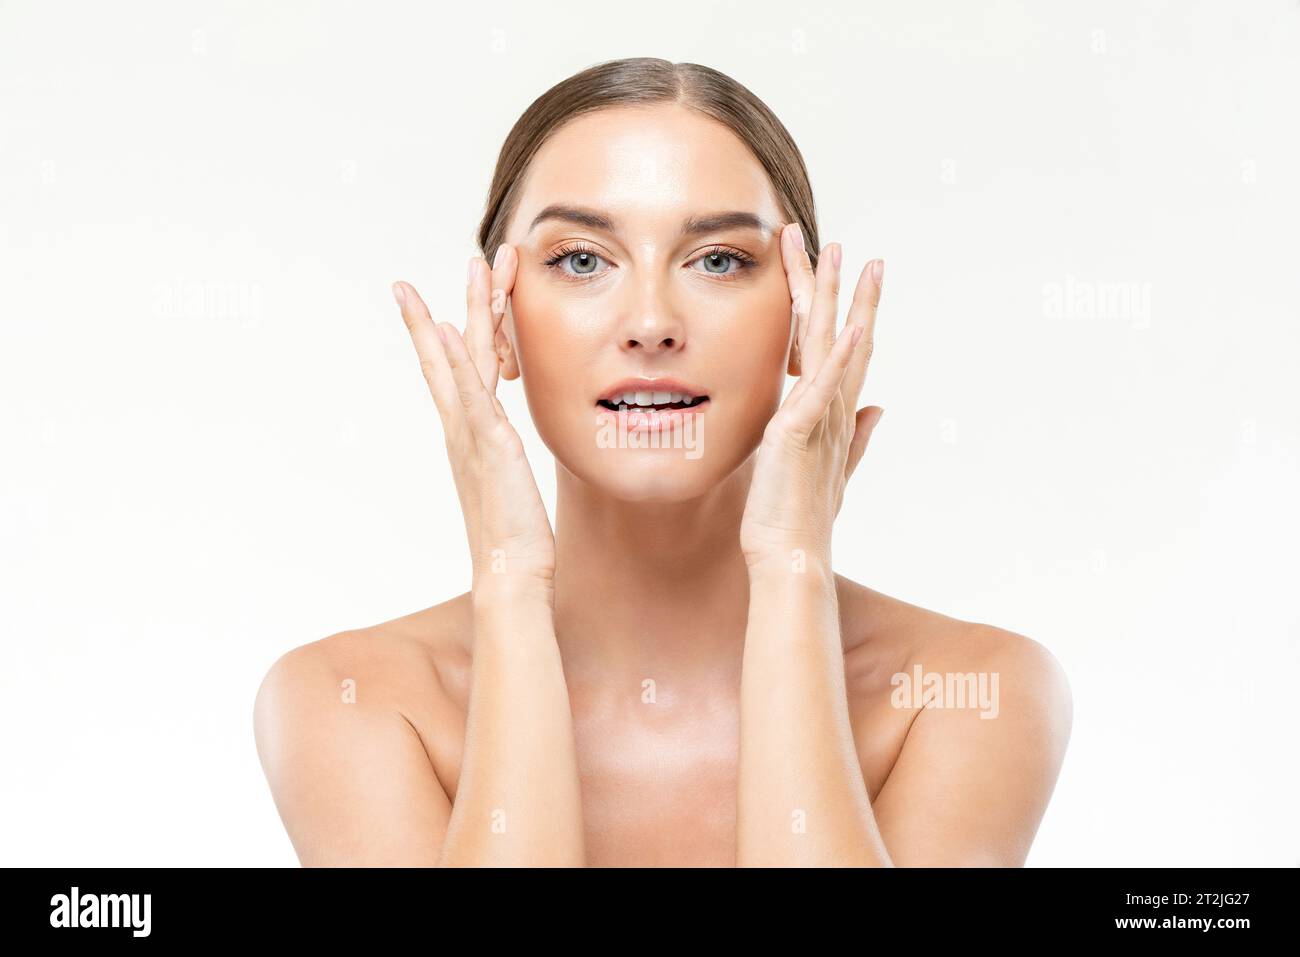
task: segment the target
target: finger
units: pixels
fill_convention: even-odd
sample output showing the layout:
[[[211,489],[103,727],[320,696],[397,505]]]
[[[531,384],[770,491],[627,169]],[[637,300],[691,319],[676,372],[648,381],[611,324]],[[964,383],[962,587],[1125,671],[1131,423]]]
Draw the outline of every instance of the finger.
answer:
[[[841,385],[857,340],[862,332],[861,328],[845,325],[834,343],[829,354],[812,381],[795,402],[792,412],[802,434],[807,434],[825,414],[832,397]]]
[[[845,473],[846,481],[852,475],[864,453],[870,438],[883,413],[883,408],[876,406],[869,406],[858,410],[855,419],[855,429],[849,447]]]
[[[834,341],[838,312],[838,295],[840,280],[839,262],[841,249],[838,243],[830,243],[823,249],[816,266],[814,291],[809,316],[807,333],[801,351],[801,374],[805,376],[815,375],[831,349]]]
[[[444,430],[449,432],[459,417],[454,381],[445,352],[427,308],[412,285],[399,281],[393,284],[392,291],[399,305],[404,322],[410,334],[420,362],[420,367],[444,424]]]
[[[783,228],[780,239],[781,254],[791,298],[792,319],[795,325],[794,341],[799,351],[801,375],[804,370],[804,339],[808,330],[808,323],[815,285],[815,275],[803,245],[802,234],[797,223],[789,223]]]
[[[504,243],[500,243],[494,255],[493,266],[490,274],[491,285],[490,309],[495,327],[499,326],[504,316],[508,299],[512,291],[517,272],[518,256],[514,247]]]
[[[846,325],[861,324],[865,329],[857,348],[842,387],[846,407],[855,407],[874,351],[874,332],[878,307],[881,298],[884,264],[883,259],[875,259],[867,264],[859,278],[846,321]]]
[[[476,255],[469,258],[466,289],[466,321],[461,339],[477,371],[480,382],[491,381],[495,384],[488,369],[482,345],[485,334],[485,327],[491,327],[490,302],[490,272],[482,256]]]
[[[839,244],[828,244],[815,267],[808,266],[806,253],[794,252],[796,268],[801,259],[807,266],[813,282],[813,292],[807,300],[809,307],[802,319],[801,339],[799,339],[800,375],[789,395],[790,401],[804,391],[815,377],[817,371],[834,342],[838,301],[839,271],[831,255]]]
[[[491,270],[484,269],[481,259],[476,265],[480,282],[484,274],[487,278],[487,309],[471,308],[468,315],[466,342],[485,387],[490,393],[494,393],[497,384],[500,362],[495,346],[496,335],[505,312],[506,303],[511,292],[517,270],[518,257],[512,246],[502,243],[497,246]]]
[[[472,360],[481,383],[491,391],[495,390],[498,361],[491,345],[495,330],[491,310],[491,271],[482,257],[477,255],[470,258],[466,286],[466,321],[462,340]]]
[[[476,439],[491,439],[494,427],[498,421],[497,408],[492,395],[485,389],[467,345],[459,332],[452,324],[443,322],[436,326],[442,336],[458,399]]]

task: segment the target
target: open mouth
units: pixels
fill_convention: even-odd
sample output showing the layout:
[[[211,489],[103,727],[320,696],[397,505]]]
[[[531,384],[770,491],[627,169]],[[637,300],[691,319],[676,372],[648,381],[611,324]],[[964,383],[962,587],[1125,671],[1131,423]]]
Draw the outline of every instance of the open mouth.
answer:
[[[613,411],[648,412],[696,409],[709,401],[709,397],[705,395],[694,396],[675,392],[631,392],[609,399],[600,399],[596,401],[600,407]]]

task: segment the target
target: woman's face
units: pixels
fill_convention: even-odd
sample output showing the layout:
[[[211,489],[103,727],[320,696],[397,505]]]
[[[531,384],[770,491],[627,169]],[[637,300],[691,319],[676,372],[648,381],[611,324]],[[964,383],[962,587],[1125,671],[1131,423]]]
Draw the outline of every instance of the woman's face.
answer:
[[[540,436],[561,464],[579,478],[626,500],[672,502],[702,496],[750,456],[780,403],[792,337],[791,298],[778,243],[784,215],[765,171],[743,143],[723,125],[682,106],[608,108],[570,121],[554,134],[533,159],[504,239],[518,251],[519,265],[504,328],[519,364],[507,363],[502,376],[522,375],[525,394]],[[625,393],[639,393],[632,401],[659,404],[679,392],[707,398],[690,408],[648,413],[614,411]]]

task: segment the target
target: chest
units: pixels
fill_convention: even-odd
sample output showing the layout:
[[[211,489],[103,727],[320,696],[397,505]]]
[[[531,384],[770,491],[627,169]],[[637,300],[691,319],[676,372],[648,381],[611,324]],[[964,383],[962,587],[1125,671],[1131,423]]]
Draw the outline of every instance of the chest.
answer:
[[[739,681],[733,687],[688,693],[663,685],[645,692],[630,688],[626,694],[587,693],[578,685],[570,689],[577,762],[582,791],[586,854],[590,866],[734,866],[736,847],[736,807],[740,737]],[[898,758],[912,715],[891,707],[886,688],[859,669],[849,668],[847,704],[858,759],[870,800],[874,801]],[[448,784],[454,801],[463,755],[464,709],[458,706],[456,715],[443,715],[443,726],[452,723],[461,732],[438,737],[446,746],[435,762],[441,779]]]
[[[738,703],[728,699],[665,712],[647,706],[611,713],[612,709],[575,710],[574,730],[582,792],[587,859],[590,866],[735,866],[736,794],[739,742]]]

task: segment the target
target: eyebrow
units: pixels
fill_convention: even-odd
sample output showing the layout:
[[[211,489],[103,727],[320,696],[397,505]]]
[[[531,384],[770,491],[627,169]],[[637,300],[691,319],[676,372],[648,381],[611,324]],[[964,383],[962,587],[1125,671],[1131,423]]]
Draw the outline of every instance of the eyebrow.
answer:
[[[765,233],[774,232],[777,228],[755,214],[747,211],[724,211],[701,216],[692,216],[683,221],[680,234],[685,237],[732,228],[751,228]],[[613,218],[601,211],[590,208],[565,204],[551,204],[538,213],[529,226],[529,233],[542,222],[549,220],[557,220],[617,234],[618,228]]]

